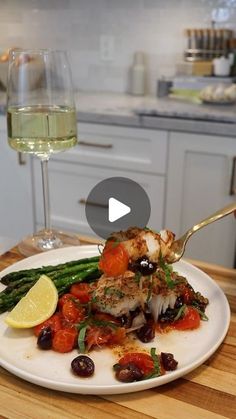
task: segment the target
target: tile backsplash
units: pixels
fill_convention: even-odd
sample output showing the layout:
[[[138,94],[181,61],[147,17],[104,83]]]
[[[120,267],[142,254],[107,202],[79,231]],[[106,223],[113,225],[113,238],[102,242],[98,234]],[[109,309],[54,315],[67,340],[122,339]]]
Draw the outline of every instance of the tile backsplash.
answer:
[[[98,91],[129,92],[129,71],[135,51],[144,51],[147,57],[148,79],[148,93],[156,94],[156,80],[163,76],[170,77],[174,75],[176,62],[181,61],[186,43],[184,32],[185,27],[210,27],[212,19],[216,21],[218,26],[236,30],[236,0],[20,0],[0,0],[1,48],[6,48],[10,46],[64,48],[69,51],[75,86],[81,90]]]

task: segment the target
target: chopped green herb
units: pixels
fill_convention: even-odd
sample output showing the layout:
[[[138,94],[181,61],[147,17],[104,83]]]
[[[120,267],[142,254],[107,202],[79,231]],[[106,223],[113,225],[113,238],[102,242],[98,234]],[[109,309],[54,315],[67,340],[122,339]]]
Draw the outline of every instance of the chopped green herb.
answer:
[[[180,307],[177,314],[174,319],[174,321],[175,321],[179,320],[182,316],[183,315],[185,314],[186,307],[187,307],[185,303],[184,305]]]
[[[81,328],[79,333],[78,340],[78,344],[79,352],[84,353],[85,353],[85,338],[87,327],[87,325],[85,325],[85,326]]]
[[[117,247],[120,243],[121,242],[116,239],[112,244],[112,248],[113,248]]]
[[[160,376],[161,375],[161,371],[160,367],[159,358],[157,354],[156,353],[156,348],[151,348],[150,353],[151,356],[153,360],[154,366],[154,367],[153,371],[146,376],[145,375],[145,379],[148,379]]]
[[[114,295],[118,297],[119,298],[125,297],[124,296],[125,294],[123,292],[116,288],[112,286],[108,287],[105,287],[104,291],[104,295]]]
[[[139,286],[140,282],[142,275],[140,272],[136,272],[134,278],[134,280]]]
[[[199,307],[194,304],[194,303],[193,301],[192,305],[198,312],[200,316],[201,320],[206,321],[210,320],[209,319],[203,311],[199,309]]]
[[[115,322],[110,321],[100,320],[91,319],[93,320],[89,323],[92,325],[104,327],[109,327],[114,329],[118,329],[116,328],[119,327],[119,325],[114,323]]]
[[[164,260],[161,254],[160,253],[159,260],[159,264],[161,268],[164,272],[165,274],[165,280],[167,284],[167,286],[171,289],[175,288],[176,282],[172,280],[171,276],[172,270],[173,272],[173,267],[164,262]]]

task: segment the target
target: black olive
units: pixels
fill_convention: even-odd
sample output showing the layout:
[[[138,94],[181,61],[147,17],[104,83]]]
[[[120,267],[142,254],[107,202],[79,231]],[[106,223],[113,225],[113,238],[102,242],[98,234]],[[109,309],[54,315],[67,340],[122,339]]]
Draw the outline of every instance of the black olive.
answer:
[[[52,348],[52,344],[53,332],[51,328],[51,327],[47,326],[49,327],[44,328],[40,333],[37,340],[37,344],[40,349],[47,350]]]
[[[155,336],[155,326],[153,322],[147,322],[146,324],[136,331],[136,334],[139,340],[145,343],[147,343],[153,340]]]
[[[115,375],[117,379],[118,380],[122,382],[127,382],[127,383],[131,382],[138,381],[142,380],[144,376],[143,372],[133,363],[131,362],[122,366],[116,365],[116,373]]]
[[[138,272],[145,276],[153,274],[157,269],[157,263],[153,262],[151,262],[146,256],[138,259],[136,261],[129,264],[129,268],[131,271]]]
[[[94,374],[95,366],[93,361],[92,360],[92,359],[85,355],[80,355],[78,356],[72,360],[71,365],[71,367],[74,373],[79,376],[84,377],[89,377],[93,375]]]
[[[178,312],[178,309],[175,309],[167,308],[167,310],[163,313],[159,315],[158,320],[161,324],[162,323],[169,322],[167,323],[173,322]]]
[[[163,366],[166,371],[172,371],[176,369],[178,364],[178,363],[174,358],[173,354],[169,353],[165,353],[161,352],[161,359]]]

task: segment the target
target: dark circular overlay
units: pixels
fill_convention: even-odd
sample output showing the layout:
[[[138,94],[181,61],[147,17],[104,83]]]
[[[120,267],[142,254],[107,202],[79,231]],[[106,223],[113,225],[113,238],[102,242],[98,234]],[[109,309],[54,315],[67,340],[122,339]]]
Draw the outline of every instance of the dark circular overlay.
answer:
[[[148,223],[150,217],[151,209],[150,202],[147,194],[143,188],[137,183],[125,177],[111,177],[100,182],[92,189],[87,198],[85,207],[87,222],[95,233],[106,240],[112,232],[128,229],[127,228],[136,226],[142,228],[144,228]],[[112,198],[117,201],[126,206],[130,207],[130,212],[113,222],[109,221],[109,199]],[[110,211],[112,211],[112,207],[110,205]]]

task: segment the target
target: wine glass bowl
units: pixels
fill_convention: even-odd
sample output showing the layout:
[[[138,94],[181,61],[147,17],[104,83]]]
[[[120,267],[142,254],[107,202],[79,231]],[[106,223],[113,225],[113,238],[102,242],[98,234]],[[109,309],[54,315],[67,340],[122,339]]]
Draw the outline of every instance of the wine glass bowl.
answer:
[[[38,50],[21,50],[17,49],[10,52],[7,91],[7,124],[9,145],[18,152],[27,153],[37,156],[41,160],[43,191],[45,229],[23,240],[19,247],[21,252],[26,255],[37,253],[42,251],[79,243],[78,237],[51,229],[48,178],[48,161],[51,155],[69,149],[77,144],[77,128],[76,111],[74,102],[70,68],[66,53],[62,51]]]

